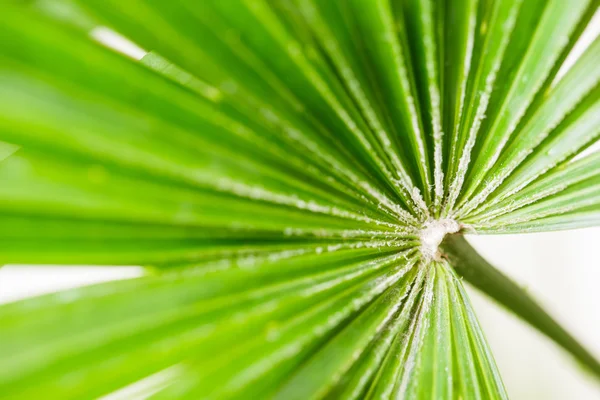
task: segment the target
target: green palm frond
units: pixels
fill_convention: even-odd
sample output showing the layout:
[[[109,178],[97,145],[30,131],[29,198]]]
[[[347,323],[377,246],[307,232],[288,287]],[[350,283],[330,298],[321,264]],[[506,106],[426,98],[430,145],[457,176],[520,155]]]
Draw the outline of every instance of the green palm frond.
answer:
[[[580,154],[600,138],[600,38],[596,37],[568,69],[564,63],[599,7],[594,0],[399,0],[171,0],[10,0],[0,14],[0,263],[139,265],[146,267],[144,276],[53,293],[0,306],[0,398],[87,399],[109,394],[146,378],[166,374],[152,395],[158,398],[504,399],[508,396],[462,283],[462,277],[550,337],[600,378],[600,363],[520,288],[480,257],[461,236],[465,233],[532,232],[600,225],[600,153]],[[149,52],[135,61],[96,42],[93,31],[107,26]]]

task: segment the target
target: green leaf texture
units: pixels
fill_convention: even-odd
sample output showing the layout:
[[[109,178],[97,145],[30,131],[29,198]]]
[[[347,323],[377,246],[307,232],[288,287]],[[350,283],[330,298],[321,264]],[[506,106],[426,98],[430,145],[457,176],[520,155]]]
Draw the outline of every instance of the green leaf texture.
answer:
[[[399,399],[507,399],[507,394],[458,274],[470,279],[468,268],[481,268],[459,246],[437,249],[445,233],[505,233],[577,228],[600,224],[600,153],[577,156],[600,138],[600,40],[596,37],[566,73],[558,73],[599,6],[593,0],[442,0],[353,0],[331,1],[307,0],[11,0],[0,13],[0,263],[139,265],[147,267],[143,277],[67,290],[0,306],[0,398],[87,399],[109,394],[148,377],[169,376],[151,393],[152,398]],[[539,308],[516,296],[509,307],[594,369],[598,362]],[[108,27],[149,52],[139,61],[119,54],[94,40],[94,28]],[[507,302],[497,287],[473,283],[494,298]]]

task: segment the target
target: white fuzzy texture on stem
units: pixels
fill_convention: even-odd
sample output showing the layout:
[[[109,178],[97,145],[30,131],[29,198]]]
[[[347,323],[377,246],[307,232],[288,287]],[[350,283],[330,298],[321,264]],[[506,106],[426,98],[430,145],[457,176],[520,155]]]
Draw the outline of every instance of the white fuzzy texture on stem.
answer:
[[[452,219],[441,219],[439,220],[433,220],[426,222],[420,232],[421,252],[427,261],[434,260],[441,260],[441,254],[439,250],[439,246],[446,235],[458,232],[461,227],[459,223]]]

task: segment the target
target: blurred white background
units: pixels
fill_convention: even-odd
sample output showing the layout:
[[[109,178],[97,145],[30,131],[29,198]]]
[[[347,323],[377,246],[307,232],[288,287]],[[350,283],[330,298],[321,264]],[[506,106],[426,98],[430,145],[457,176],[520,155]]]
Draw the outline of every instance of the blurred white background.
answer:
[[[469,236],[469,241],[493,264],[522,285],[557,320],[600,359],[600,284],[600,228],[590,228],[581,230],[517,235]],[[600,384],[586,373],[570,356],[548,339],[473,289],[469,291],[471,298],[498,364],[511,399],[522,400],[585,400],[600,399]]]

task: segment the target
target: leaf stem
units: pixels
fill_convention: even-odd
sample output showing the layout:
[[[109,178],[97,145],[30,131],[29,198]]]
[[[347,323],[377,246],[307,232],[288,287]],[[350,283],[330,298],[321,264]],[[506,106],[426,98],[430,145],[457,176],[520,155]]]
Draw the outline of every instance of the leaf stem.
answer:
[[[448,259],[458,274],[475,287],[501,304],[564,348],[593,373],[600,380],[600,362],[563,328],[533,299],[527,293],[513,281],[486,261],[467,241],[461,234],[447,235],[441,245],[442,252]]]

